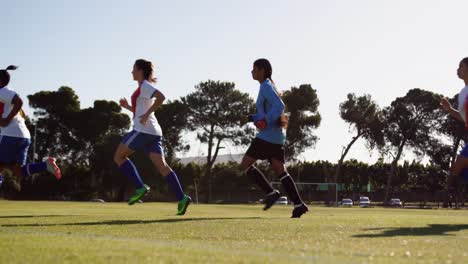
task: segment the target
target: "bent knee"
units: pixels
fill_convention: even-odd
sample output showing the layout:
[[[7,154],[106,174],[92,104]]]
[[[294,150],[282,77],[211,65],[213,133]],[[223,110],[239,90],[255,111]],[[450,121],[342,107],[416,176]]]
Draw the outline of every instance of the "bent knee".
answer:
[[[126,161],[127,157],[124,155],[120,153],[116,152],[114,155],[114,161],[116,164],[116,165],[120,166]]]

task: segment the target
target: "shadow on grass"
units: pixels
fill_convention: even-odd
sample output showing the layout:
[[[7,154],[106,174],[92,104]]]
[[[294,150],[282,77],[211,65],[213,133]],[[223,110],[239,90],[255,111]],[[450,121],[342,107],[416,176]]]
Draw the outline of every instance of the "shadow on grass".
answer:
[[[40,227],[49,226],[86,226],[109,225],[125,225],[142,224],[165,223],[189,222],[194,221],[202,221],[225,220],[245,220],[260,219],[260,217],[246,217],[242,218],[226,217],[222,218],[178,218],[180,219],[172,218],[168,219],[146,220],[115,220],[96,222],[88,222],[53,224],[14,224],[0,225],[3,227],[31,227],[42,226]]]
[[[468,224],[454,224],[456,225],[448,224],[431,224],[425,227],[412,227],[390,228],[372,228],[362,230],[364,231],[375,231],[382,230],[382,232],[378,234],[361,234],[355,235],[352,237],[363,238],[374,238],[383,237],[406,236],[453,236],[453,234],[448,234],[448,232],[455,232],[464,230],[468,228]]]
[[[0,219],[4,219],[21,218],[28,218],[45,217],[63,217],[74,216],[78,216],[76,215],[7,215],[5,216],[0,216]]]

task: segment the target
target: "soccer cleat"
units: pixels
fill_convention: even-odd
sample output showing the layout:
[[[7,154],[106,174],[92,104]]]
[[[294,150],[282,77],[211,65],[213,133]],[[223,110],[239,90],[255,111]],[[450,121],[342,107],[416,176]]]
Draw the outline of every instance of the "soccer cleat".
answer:
[[[183,199],[178,202],[178,211],[176,215],[183,215],[185,214],[187,209],[189,205],[192,201],[191,197],[187,195],[184,195]]]
[[[307,205],[303,203],[294,207],[291,218],[299,218],[304,214],[309,211]]]
[[[46,161],[45,160],[47,167],[47,171],[51,173],[55,176],[57,180],[60,180],[62,176],[60,169],[57,165],[56,163],[56,159],[51,157],[48,157]]]
[[[129,202],[128,200],[128,205],[132,205],[136,203],[139,200],[146,194],[150,191],[150,187],[145,184],[143,187],[136,190],[136,194],[130,198]]]
[[[280,197],[280,192],[278,190],[274,190],[273,192],[267,195],[264,202],[265,204],[263,210],[265,211],[271,208],[276,202]]]

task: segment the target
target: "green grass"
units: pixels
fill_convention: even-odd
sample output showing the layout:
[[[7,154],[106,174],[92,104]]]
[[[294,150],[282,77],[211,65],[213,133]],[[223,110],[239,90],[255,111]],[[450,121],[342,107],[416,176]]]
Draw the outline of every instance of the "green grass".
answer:
[[[237,205],[193,205],[185,217],[176,217],[176,204],[158,203],[137,204],[131,207],[123,203],[27,202],[0,201],[0,263],[468,263],[468,210],[431,210],[335,208],[312,207],[311,212],[300,219],[290,219],[291,206],[276,206],[266,212],[261,211],[261,206]]]

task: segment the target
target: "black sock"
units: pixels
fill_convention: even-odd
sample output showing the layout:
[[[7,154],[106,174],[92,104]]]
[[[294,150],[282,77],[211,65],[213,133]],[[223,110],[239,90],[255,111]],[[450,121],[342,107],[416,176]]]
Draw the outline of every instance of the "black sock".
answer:
[[[280,180],[285,191],[290,199],[293,201],[294,205],[302,204],[303,203],[301,199],[295,184],[291,176],[286,172],[285,172],[280,176]]]
[[[267,194],[268,194],[274,191],[273,187],[263,174],[254,166],[252,166],[247,170],[246,175],[253,179],[256,184]]]

